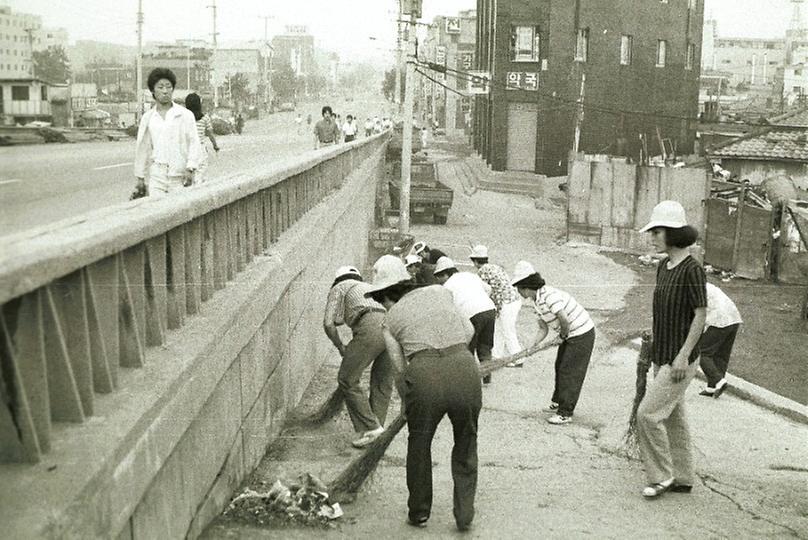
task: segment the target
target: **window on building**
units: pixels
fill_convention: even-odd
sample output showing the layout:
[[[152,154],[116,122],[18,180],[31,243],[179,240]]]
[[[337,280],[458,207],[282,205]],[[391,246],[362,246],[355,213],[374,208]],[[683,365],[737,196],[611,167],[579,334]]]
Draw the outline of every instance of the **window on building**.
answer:
[[[43,85],[39,88],[41,88],[40,97],[42,101],[47,101],[48,99],[48,90],[47,86]]]
[[[511,34],[511,61],[516,62],[538,62],[540,57],[540,41],[539,30],[537,26],[513,26]]]
[[[632,53],[633,37],[629,35],[621,35],[620,60],[620,65],[630,65],[632,60]]]
[[[29,86],[12,86],[12,101],[29,101]]]
[[[575,61],[586,62],[588,57],[589,32],[589,28],[578,29],[577,35],[575,55]]]
[[[667,51],[667,41],[663,40],[658,40],[657,50],[656,55],[656,67],[666,67]]]
[[[686,55],[685,68],[687,70],[693,70],[695,62],[695,45],[692,43],[687,43]]]

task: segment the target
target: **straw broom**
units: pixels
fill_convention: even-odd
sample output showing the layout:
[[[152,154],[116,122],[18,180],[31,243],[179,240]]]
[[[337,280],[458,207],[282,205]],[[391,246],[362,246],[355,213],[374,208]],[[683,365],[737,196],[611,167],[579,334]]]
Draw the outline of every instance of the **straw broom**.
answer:
[[[651,333],[647,331],[642,334],[641,346],[637,362],[636,371],[635,394],[629,419],[627,431],[624,437],[624,445],[629,452],[638,448],[636,429],[637,410],[640,404],[645,395],[647,386],[647,374],[650,367],[652,355],[651,351],[653,339]]]
[[[355,494],[361,487],[364,482],[375,469],[390,444],[406,423],[406,419],[401,412],[389,425],[381,435],[365,448],[364,452],[354,458],[345,470],[329,484],[329,495],[336,500]],[[540,351],[558,345],[561,341],[554,340],[540,344],[537,344],[516,354],[489,361],[479,365],[480,377],[486,376],[510,363],[533,355]]]

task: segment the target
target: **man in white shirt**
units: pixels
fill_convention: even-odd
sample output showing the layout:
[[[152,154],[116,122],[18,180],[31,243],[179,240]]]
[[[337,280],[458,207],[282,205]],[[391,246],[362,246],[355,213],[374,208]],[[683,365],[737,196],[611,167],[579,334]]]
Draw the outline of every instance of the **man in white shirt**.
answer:
[[[352,115],[347,115],[346,120],[342,127],[342,131],[344,135],[344,142],[350,142],[355,140],[358,130],[357,126]]]
[[[134,175],[136,179],[136,193],[148,190],[149,196],[163,196],[168,193],[176,191],[191,184],[194,172],[198,167],[202,158],[200,142],[194,115],[190,110],[175,104],[172,100],[173,91],[176,84],[176,77],[171,70],[164,68],[156,68],[148,75],[147,84],[155,100],[155,105],[141,117],[137,137],[134,166]]]
[[[434,274],[437,281],[453,293],[455,306],[460,314],[471,321],[474,328],[474,334],[469,345],[470,352],[477,354],[477,358],[480,363],[491,360],[494,341],[496,310],[494,303],[489,296],[490,288],[475,274],[467,272],[459,272],[451,259],[445,256],[439,258],[436,263]],[[485,384],[490,383],[492,376],[488,375],[482,379]]]
[[[707,387],[699,394],[703,396],[718,398],[728,386],[725,376],[736,336],[742,320],[738,309],[729,297],[719,288],[711,283],[706,283],[707,301],[705,330],[698,344],[700,352],[700,366],[707,380]]]

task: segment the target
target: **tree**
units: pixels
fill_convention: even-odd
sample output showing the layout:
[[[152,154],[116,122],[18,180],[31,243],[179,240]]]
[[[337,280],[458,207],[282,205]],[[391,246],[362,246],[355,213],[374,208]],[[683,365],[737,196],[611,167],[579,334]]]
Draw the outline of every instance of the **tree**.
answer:
[[[62,84],[67,83],[71,75],[69,59],[63,47],[59,46],[51,46],[46,49],[41,51],[34,51],[32,56],[35,76],[49,82]]]
[[[282,101],[295,101],[299,80],[291,66],[287,63],[278,63],[272,74],[272,86],[274,93],[278,100]]]
[[[383,79],[382,90],[384,95],[387,100],[393,102],[395,93],[395,68],[386,71]],[[402,104],[404,100],[405,84],[405,77],[403,71],[401,74],[401,90],[399,98]]]
[[[250,102],[252,94],[249,88],[249,81],[246,75],[242,73],[236,73],[227,76],[224,83],[220,89],[230,96],[230,100],[231,104],[239,107]]]

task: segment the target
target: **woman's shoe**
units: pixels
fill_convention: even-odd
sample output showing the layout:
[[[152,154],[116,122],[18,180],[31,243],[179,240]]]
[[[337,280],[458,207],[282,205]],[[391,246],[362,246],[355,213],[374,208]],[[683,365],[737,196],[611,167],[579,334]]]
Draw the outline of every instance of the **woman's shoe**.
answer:
[[[642,494],[644,497],[649,499],[656,498],[663,494],[670,489],[673,484],[674,480],[672,477],[671,479],[658,483],[651,484],[647,486],[643,489]]]
[[[408,518],[407,523],[412,526],[420,528],[425,528],[427,525],[428,517],[421,517],[416,519]]]

